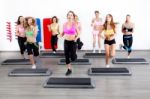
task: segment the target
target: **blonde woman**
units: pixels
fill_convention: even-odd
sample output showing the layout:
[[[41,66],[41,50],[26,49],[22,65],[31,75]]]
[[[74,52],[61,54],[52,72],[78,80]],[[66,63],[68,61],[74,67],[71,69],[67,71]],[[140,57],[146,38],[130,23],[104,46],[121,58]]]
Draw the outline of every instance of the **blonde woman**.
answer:
[[[27,44],[26,47],[27,45],[27,50],[31,64],[32,64],[32,69],[36,69],[37,67],[35,64],[34,57],[32,56],[35,56],[35,58],[38,58],[39,54],[39,49],[37,44],[36,44],[37,30],[38,30],[36,24],[35,19],[32,17],[28,17],[26,20],[25,32],[27,40]]]
[[[104,35],[103,39],[104,37],[104,43],[106,55],[105,59],[106,61],[106,67],[110,67],[109,62],[110,59],[115,56],[116,43],[115,39],[116,31],[116,26],[113,20],[113,16],[110,14],[109,13],[106,17],[103,27]]]

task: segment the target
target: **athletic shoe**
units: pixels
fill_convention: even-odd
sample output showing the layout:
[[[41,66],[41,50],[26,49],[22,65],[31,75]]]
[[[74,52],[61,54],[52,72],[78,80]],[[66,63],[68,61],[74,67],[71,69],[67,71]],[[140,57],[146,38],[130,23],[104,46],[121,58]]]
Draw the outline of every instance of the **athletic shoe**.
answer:
[[[120,44],[119,45],[120,50],[122,50],[123,46],[124,45]]]
[[[101,49],[99,49],[98,53],[101,53]]]
[[[34,65],[33,64],[32,69],[36,69],[36,65]]]
[[[68,69],[66,73],[66,76],[70,75],[71,73],[72,75],[72,70],[70,69]]]
[[[127,56],[128,60],[130,57],[131,56]]]
[[[107,68],[109,68],[111,66],[107,64],[106,67]]]
[[[94,48],[93,53],[96,53],[96,50]]]

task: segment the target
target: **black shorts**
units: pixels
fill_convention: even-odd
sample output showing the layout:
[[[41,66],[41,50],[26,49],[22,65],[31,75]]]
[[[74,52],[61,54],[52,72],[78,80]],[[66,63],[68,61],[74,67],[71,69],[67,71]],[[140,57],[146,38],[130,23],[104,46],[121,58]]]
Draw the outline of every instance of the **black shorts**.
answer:
[[[27,42],[27,46],[26,44],[28,55],[32,55],[37,56],[39,55],[39,49],[37,44],[35,43],[31,43]]]
[[[111,40],[106,40],[105,39],[104,44],[113,45],[111,44],[116,44],[116,43],[115,39]]]

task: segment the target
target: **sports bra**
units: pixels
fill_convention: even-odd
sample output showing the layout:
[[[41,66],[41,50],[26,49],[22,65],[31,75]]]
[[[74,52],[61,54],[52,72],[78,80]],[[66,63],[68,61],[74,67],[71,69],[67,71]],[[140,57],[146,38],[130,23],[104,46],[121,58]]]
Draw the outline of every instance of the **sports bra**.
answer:
[[[33,35],[33,31],[27,31],[26,34],[27,36],[32,37]]]
[[[108,30],[104,30],[105,35],[110,35],[114,34],[114,30],[112,29],[106,29]]]
[[[95,25],[93,26],[96,26],[103,25],[101,21],[97,21],[95,20],[93,24]]]
[[[133,32],[133,28],[128,28],[124,27],[123,30],[127,32]]]
[[[74,24],[72,24],[72,26],[68,29],[66,25],[65,23],[63,31],[65,35],[66,34],[71,35],[75,35],[76,33],[76,28]]]

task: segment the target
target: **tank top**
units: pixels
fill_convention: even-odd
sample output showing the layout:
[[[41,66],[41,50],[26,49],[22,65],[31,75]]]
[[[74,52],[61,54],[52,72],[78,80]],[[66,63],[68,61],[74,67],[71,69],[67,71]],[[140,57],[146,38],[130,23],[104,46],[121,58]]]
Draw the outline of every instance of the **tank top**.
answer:
[[[104,34],[109,36],[110,35],[115,34],[113,29],[106,29],[108,30],[104,30]]]
[[[73,25],[69,28],[68,29],[66,24],[65,23],[63,31],[65,35],[66,34],[71,35],[75,35],[76,33],[76,29],[75,24],[71,24]]]
[[[19,37],[25,37],[25,30],[23,26],[19,25],[18,26]]]

